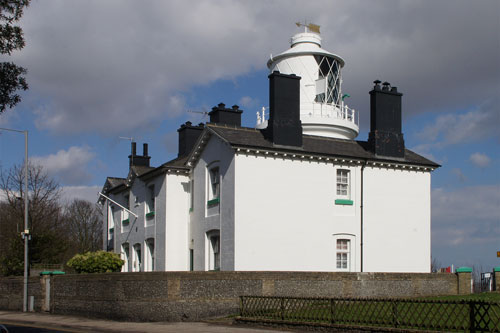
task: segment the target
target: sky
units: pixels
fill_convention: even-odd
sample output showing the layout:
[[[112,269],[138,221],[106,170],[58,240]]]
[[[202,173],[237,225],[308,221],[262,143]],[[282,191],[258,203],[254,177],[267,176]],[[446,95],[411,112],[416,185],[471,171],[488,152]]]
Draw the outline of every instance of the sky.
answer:
[[[202,114],[187,111],[205,112],[222,101],[229,107],[237,103],[243,111],[243,126],[255,127],[255,112],[268,104],[267,59],[289,48],[289,37],[303,30],[295,27],[295,22],[311,22],[321,26],[322,47],[344,58],[342,91],[351,95],[345,102],[360,113],[360,140],[366,140],[369,129],[369,92],[375,79],[389,82],[403,93],[403,129],[406,147],[443,165],[432,173],[432,255],[441,266],[470,266],[486,272],[500,265],[496,253],[500,248],[500,2],[455,0],[293,1],[210,1],[54,0],[48,1],[32,0],[21,21],[26,40],[26,47],[9,57],[0,55],[0,61],[12,61],[28,69],[29,91],[23,92],[21,104],[0,115],[0,127],[29,130],[29,155],[31,160],[42,165],[63,187],[65,201],[81,197],[95,202],[107,176],[127,177],[130,140],[119,137],[132,138],[139,144],[148,143],[152,166],[157,166],[177,156],[177,128],[187,120],[197,123],[209,120]],[[0,135],[0,168],[5,171],[25,158],[23,135],[3,131]]]

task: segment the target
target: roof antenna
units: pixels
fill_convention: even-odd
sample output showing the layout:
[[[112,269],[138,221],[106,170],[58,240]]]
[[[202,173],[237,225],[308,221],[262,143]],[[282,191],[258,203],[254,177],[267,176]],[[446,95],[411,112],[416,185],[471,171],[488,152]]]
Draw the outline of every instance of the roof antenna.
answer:
[[[207,111],[199,111],[191,110],[187,110],[188,113],[192,113],[201,114],[203,115],[202,120],[206,119],[206,118],[209,114],[209,112]]]
[[[119,139],[128,140],[132,143],[134,139],[133,137],[124,137],[120,136]],[[133,165],[133,162],[134,154],[131,154],[131,165]]]

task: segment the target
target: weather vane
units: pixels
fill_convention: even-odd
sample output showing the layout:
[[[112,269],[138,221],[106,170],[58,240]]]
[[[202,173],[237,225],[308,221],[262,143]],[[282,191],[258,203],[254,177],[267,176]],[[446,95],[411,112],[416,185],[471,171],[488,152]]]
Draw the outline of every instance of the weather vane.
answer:
[[[309,30],[309,31],[314,32],[319,34],[320,32],[320,26],[312,23],[307,24],[307,21],[304,21],[304,23],[298,22],[294,23],[299,27],[303,26]],[[307,30],[306,31],[307,33]]]

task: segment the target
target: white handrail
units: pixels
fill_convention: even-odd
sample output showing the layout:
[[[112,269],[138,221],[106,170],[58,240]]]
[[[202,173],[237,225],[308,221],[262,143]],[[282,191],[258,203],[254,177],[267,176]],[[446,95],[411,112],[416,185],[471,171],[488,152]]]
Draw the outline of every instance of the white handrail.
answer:
[[[138,215],[134,213],[120,204],[108,197],[100,192],[98,193],[101,197],[102,196],[113,203],[120,207],[134,216],[136,217],[134,218],[138,218]]]

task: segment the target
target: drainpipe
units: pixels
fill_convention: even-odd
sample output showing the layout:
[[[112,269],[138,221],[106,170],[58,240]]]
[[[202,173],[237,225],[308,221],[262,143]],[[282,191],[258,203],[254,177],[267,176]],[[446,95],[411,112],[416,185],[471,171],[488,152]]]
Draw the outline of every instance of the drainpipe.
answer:
[[[364,215],[364,171],[366,164],[367,166],[367,161],[366,159],[364,164],[363,164],[361,168],[360,187],[361,187],[360,192],[361,199],[360,200],[360,254],[360,271],[362,272],[364,271],[363,266],[363,262],[364,252],[363,248],[364,244],[363,232],[364,226],[364,219],[363,221]]]
[[[109,201],[106,200],[106,210],[105,215],[106,213],[106,234],[105,238],[106,246],[106,251],[109,252],[109,208]]]

